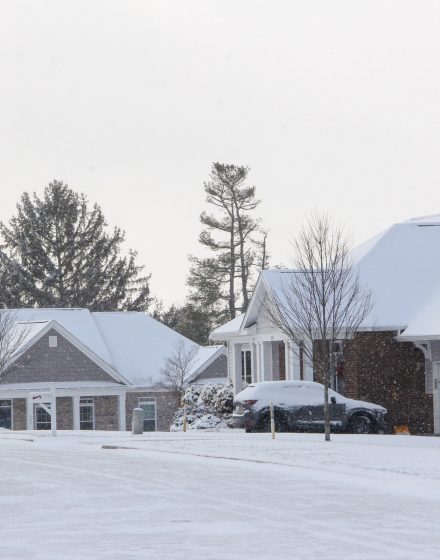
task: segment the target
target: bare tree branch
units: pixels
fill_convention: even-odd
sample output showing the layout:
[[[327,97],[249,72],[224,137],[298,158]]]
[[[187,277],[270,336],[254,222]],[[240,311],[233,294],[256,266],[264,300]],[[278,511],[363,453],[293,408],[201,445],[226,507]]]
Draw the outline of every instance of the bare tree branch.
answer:
[[[14,360],[19,355],[30,330],[30,325],[27,323],[19,323],[16,311],[5,309],[0,309],[0,378],[8,371],[14,370]]]
[[[191,376],[194,360],[199,348],[196,344],[188,343],[183,340],[180,340],[174,344],[172,353],[164,360],[164,364],[160,371],[161,379],[158,383],[160,387],[170,391],[180,399],[181,398]]]
[[[330,441],[330,422],[328,392],[335,368],[333,348],[336,340],[352,337],[372,308],[372,293],[361,286],[359,277],[351,259],[349,239],[341,227],[336,226],[328,216],[313,213],[293,243],[294,253],[293,261],[294,270],[281,274],[281,282],[278,290],[271,294],[270,301],[264,305],[264,311],[269,321],[289,339],[293,342],[293,350],[298,356],[301,348],[305,359],[323,381],[324,387],[324,405],[325,439]]]

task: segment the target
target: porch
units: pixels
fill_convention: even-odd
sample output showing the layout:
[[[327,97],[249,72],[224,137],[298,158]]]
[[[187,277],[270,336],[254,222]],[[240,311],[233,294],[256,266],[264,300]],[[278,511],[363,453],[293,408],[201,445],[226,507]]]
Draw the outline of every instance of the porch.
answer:
[[[245,337],[241,336],[238,343],[237,338],[228,340],[227,344],[228,352],[228,374],[234,388],[234,393],[238,393],[250,383],[265,381],[302,380],[313,380],[312,369],[306,365],[303,348],[294,346],[292,342],[287,340],[268,338]]]

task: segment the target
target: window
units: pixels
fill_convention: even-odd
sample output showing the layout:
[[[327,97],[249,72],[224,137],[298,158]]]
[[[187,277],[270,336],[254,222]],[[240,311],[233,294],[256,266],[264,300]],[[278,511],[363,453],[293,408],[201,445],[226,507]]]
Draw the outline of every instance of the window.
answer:
[[[12,400],[0,400],[0,428],[12,429]]]
[[[36,430],[51,430],[51,415],[47,412],[46,408],[50,410],[50,404],[43,405],[39,404],[34,404],[34,424]]]
[[[245,350],[241,352],[242,377],[242,382],[248,384],[252,382],[252,367],[251,350]]]
[[[49,336],[49,347],[57,347],[57,336]]]
[[[147,432],[156,430],[156,398],[152,397],[142,397],[138,399],[138,405],[144,412],[144,423],[143,430]]]
[[[79,404],[80,410],[80,430],[94,430],[94,401],[93,397],[82,397]]]

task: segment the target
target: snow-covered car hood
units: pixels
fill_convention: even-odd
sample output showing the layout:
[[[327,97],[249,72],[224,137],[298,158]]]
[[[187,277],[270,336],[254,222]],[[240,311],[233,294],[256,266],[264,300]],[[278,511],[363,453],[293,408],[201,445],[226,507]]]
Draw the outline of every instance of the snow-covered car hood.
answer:
[[[380,405],[378,405],[370,402],[353,399],[348,398],[344,398],[344,405],[345,403],[348,409],[361,408],[380,411],[386,413],[387,411],[388,410]]]

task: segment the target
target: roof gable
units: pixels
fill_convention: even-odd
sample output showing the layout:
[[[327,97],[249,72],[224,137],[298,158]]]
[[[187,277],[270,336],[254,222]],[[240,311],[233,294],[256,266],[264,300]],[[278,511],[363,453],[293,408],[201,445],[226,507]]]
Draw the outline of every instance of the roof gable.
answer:
[[[113,365],[110,353],[101,333],[93,319],[92,313],[88,309],[70,308],[24,308],[20,309],[10,310],[14,315],[17,322],[35,323],[55,321],[84,345],[108,364]]]
[[[6,371],[2,380],[3,384],[44,382],[96,381],[108,383],[122,383],[127,384],[126,380],[110,366],[79,341],[68,331],[54,321],[50,321],[24,342]],[[51,347],[49,343],[51,336],[57,336],[56,344]],[[22,322],[21,327],[27,327]],[[31,332],[33,326],[30,322]]]

